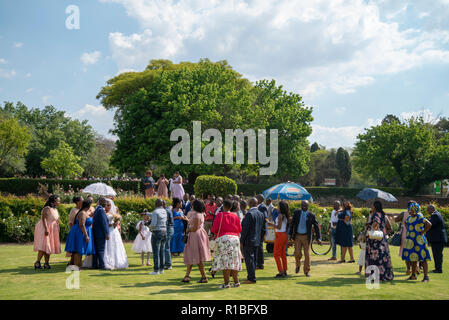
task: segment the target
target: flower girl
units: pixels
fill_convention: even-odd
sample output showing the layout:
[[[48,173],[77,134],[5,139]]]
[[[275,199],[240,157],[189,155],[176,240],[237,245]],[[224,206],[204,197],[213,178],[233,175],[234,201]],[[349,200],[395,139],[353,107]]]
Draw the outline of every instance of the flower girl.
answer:
[[[358,238],[360,250],[360,252],[357,264],[358,264],[359,268],[359,271],[355,273],[359,275],[360,275],[364,266],[365,266],[365,262],[366,244],[366,234],[365,232],[361,232]]]
[[[146,265],[151,267],[151,263],[149,262],[150,256],[151,251],[152,253],[151,237],[151,233],[147,225],[150,219],[148,215],[144,213],[144,219],[137,223],[136,228],[139,232],[136,238],[133,243],[132,250],[137,253],[141,253],[142,265],[144,267],[144,260],[145,252],[147,255],[147,260]]]

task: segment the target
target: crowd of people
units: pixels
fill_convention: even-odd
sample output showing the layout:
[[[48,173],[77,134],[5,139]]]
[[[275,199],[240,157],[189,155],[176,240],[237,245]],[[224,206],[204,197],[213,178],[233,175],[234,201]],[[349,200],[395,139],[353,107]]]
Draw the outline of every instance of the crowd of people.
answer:
[[[229,195],[224,198],[209,195],[204,199],[199,199],[174,188],[171,207],[159,196],[155,201],[155,209],[151,212],[144,212],[136,227],[138,234],[132,246],[134,252],[141,255],[142,266],[154,266],[150,275],[159,275],[172,268],[172,257],[182,255],[187,270],[181,282],[189,283],[193,266],[198,266],[201,277],[198,283],[208,283],[205,267],[206,262],[211,262],[210,275],[213,279],[217,272],[222,272],[224,281],[220,288],[240,287],[239,273],[244,262],[247,274],[244,284],[257,284],[256,271],[264,268],[264,238],[268,228],[274,228],[275,238],[273,255],[278,271],[275,278],[284,278],[288,276],[287,256],[289,245],[294,245],[295,273],[299,273],[302,266],[305,277],[311,277],[311,250],[312,232],[317,242],[321,244],[321,229],[316,216],[309,208],[309,201],[301,201],[301,207],[291,214],[288,201],[279,201],[276,206],[262,195],[244,200],[237,195]],[[100,198],[95,210],[92,206],[92,198],[74,197],[75,206],[69,214],[70,229],[65,246],[66,256],[71,258],[68,264],[78,268],[119,269],[128,267],[128,261],[120,234],[120,222],[118,210],[112,199]],[[401,239],[400,256],[405,263],[410,280],[416,280],[421,268],[424,275],[423,282],[429,281],[428,261],[432,259],[428,247],[430,242],[435,265],[435,273],[442,273],[443,248],[447,240],[443,219],[431,204],[426,209],[431,216],[430,220],[425,218],[418,203],[410,201],[408,210],[393,219],[401,224]],[[370,276],[376,266],[380,281],[390,281],[395,278],[387,239],[392,230],[390,220],[384,211],[380,201],[374,201],[364,230],[358,237],[360,249],[358,275],[365,267],[365,276]],[[352,224],[353,208],[350,202],[341,203],[336,200],[330,219],[329,233],[332,249],[332,256],[329,260],[339,263],[355,263],[353,250],[354,240]],[[50,254],[59,254],[61,250],[59,235],[58,196],[51,195],[42,211],[42,218],[35,228],[34,250],[39,253],[34,268],[41,269],[41,259],[45,257],[44,269],[50,269]],[[182,187],[182,179],[177,172],[173,177],[173,187],[177,183]],[[166,179],[162,176],[154,185],[168,187]],[[337,260],[337,245],[341,247],[341,259]],[[152,265],[150,261],[151,252],[153,257]],[[146,175],[151,179],[151,171]],[[347,253],[350,260],[346,261]]]

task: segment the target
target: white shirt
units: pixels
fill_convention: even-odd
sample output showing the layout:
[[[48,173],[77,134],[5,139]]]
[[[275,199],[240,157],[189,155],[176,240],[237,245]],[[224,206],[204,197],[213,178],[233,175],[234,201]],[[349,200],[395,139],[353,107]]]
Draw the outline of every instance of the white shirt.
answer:
[[[275,232],[286,232],[287,223],[287,219],[284,218],[282,222],[281,228],[279,229],[275,228]],[[279,214],[275,221],[275,224],[279,223],[278,222],[278,220],[280,216]]]
[[[338,211],[334,210],[333,210],[331,214],[330,222],[331,221],[333,223],[337,223],[338,221]]]

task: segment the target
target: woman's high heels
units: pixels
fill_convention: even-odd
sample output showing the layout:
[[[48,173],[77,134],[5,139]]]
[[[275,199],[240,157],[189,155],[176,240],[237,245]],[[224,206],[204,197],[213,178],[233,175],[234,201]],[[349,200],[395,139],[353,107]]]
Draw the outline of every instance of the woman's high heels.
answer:
[[[40,261],[36,261],[34,265],[34,269],[36,270],[37,269],[42,269],[42,267]]]
[[[44,269],[47,270],[51,269],[51,268],[49,264],[50,263],[44,263]]]

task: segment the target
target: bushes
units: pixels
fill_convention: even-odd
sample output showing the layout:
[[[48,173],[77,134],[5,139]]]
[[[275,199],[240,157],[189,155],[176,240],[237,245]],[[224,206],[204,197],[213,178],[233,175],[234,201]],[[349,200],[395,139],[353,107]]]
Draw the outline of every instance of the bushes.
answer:
[[[237,184],[231,179],[226,177],[220,176],[211,176],[206,175],[200,176],[196,179],[194,186],[195,195],[198,197],[204,197],[209,194],[213,194],[216,196],[226,197],[229,194],[235,195],[237,191]]]
[[[58,185],[66,191],[72,189],[76,191],[84,188],[92,183],[103,182],[112,186],[116,191],[122,189],[120,190],[132,191],[136,193],[142,192],[141,188],[142,188],[140,181],[126,181],[116,180],[106,181],[72,180],[39,179],[30,179],[8,178],[0,178],[0,192],[8,193],[19,196],[23,196],[29,194],[37,193],[40,184],[43,185],[48,184],[48,192],[52,193],[54,186]]]
[[[41,217],[41,211],[45,203],[44,199],[30,196],[24,197],[9,196],[5,197],[0,197],[0,242],[18,242],[20,243],[33,241],[34,237],[34,227]],[[140,214],[146,209],[150,212],[154,210],[156,198],[147,199],[133,196],[135,197],[125,197],[114,200],[119,210],[123,218],[121,225],[122,235],[125,240],[133,240],[137,234],[135,227],[137,223],[141,218]],[[58,212],[60,217],[60,236],[61,242],[65,240],[69,232],[68,219],[68,215],[74,205],[61,204],[58,208]],[[171,200],[166,199],[167,205],[171,205]]]

